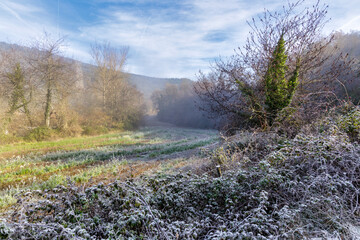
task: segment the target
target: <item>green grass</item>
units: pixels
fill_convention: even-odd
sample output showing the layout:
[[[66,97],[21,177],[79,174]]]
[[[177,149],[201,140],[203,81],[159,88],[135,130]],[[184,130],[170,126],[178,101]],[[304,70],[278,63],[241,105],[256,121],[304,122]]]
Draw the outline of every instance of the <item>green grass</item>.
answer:
[[[206,146],[219,140],[216,131],[173,128],[160,128],[145,128],[138,131],[130,132],[113,133],[97,136],[70,138],[54,141],[9,144],[0,146],[0,209],[4,209],[16,201],[15,194],[20,191],[31,190],[43,190],[55,187],[60,184],[65,184],[69,180],[79,184],[87,184],[101,182],[109,182],[115,179],[124,179],[161,171],[168,171],[172,168],[188,164],[187,158],[181,157],[182,152]],[[172,153],[180,153],[175,156],[178,160],[173,159]]]
[[[22,155],[32,153],[43,153],[63,150],[61,151],[77,150],[93,148],[101,146],[114,145],[130,145],[140,143],[144,139],[136,135],[131,135],[131,132],[124,132],[120,133],[115,133],[107,134],[99,136],[90,136],[71,138],[67,138],[55,141],[33,142],[26,142],[3,145],[0,145],[0,157],[9,157],[18,155]]]

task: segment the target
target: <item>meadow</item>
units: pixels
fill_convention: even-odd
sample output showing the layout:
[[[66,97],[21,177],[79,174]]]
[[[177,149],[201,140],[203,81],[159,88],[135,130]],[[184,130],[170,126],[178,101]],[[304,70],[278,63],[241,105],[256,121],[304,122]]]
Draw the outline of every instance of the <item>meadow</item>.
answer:
[[[162,172],[171,172],[197,161],[201,157],[201,149],[205,149],[215,145],[219,139],[216,131],[178,128],[154,127],[147,127],[139,130],[105,134],[105,135],[70,138],[53,141],[7,144],[0,146],[0,209],[5,210],[16,202],[16,195],[21,192],[32,190],[42,190],[51,189],[59,185],[65,185],[70,181],[82,186],[87,187],[101,182],[108,183],[118,180],[124,180],[130,178]]]

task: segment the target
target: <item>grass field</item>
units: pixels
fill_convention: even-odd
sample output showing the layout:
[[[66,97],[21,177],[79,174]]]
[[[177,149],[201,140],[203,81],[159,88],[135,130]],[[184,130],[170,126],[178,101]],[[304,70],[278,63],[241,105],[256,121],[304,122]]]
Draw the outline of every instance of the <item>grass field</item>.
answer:
[[[218,142],[217,131],[192,129],[156,127],[149,127],[137,131],[106,134],[101,136],[70,138],[56,141],[25,143],[19,143],[0,146],[0,208],[5,209],[16,201],[15,195],[21,191],[40,189],[41,190],[53,188],[60,184],[65,184],[68,180],[86,186],[100,182],[106,183],[118,179],[125,179],[158,172],[169,172],[184,167],[199,158],[200,148],[206,148],[210,147]]]

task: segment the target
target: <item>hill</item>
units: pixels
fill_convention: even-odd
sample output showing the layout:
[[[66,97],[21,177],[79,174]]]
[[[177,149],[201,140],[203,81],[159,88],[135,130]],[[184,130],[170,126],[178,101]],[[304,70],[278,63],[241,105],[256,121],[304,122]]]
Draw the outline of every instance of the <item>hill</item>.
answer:
[[[161,90],[165,88],[166,84],[170,83],[173,84],[180,84],[185,78],[162,78],[152,77],[131,73],[129,73],[129,82],[136,86],[139,91],[143,93],[146,100],[149,100],[152,93],[156,90]],[[88,81],[92,79],[92,75],[97,66],[90,64],[75,60],[77,66],[77,75],[82,77],[83,81],[79,84],[82,86],[86,86]],[[31,48],[15,44],[11,44],[3,42],[0,42],[0,51],[9,50],[12,48],[20,51],[24,53],[31,50]],[[68,58],[70,61],[74,59]]]
[[[166,84],[179,84],[184,80],[186,79],[182,78],[161,78],[151,77],[135,74],[130,73],[129,76],[130,82],[136,86],[138,90],[140,90],[144,95],[145,99],[149,99],[152,93],[156,90],[161,90],[165,88]]]

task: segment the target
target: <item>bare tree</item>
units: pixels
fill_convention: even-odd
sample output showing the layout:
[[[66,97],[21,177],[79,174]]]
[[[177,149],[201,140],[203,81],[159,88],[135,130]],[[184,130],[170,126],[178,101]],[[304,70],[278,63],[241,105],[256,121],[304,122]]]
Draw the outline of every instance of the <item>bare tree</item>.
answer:
[[[110,94],[113,94],[116,88],[120,83],[124,82],[126,75],[124,72],[124,67],[126,63],[129,47],[123,47],[119,49],[111,47],[110,43],[107,42],[102,44],[96,43],[91,46],[91,55],[97,67],[96,71],[96,75],[94,81],[90,86],[97,91],[101,95],[102,101],[102,107],[105,112],[107,104],[109,101],[108,99]]]
[[[226,61],[220,60],[213,67],[213,71],[208,75],[200,74],[198,82],[195,87],[196,92],[205,103],[203,109],[215,115],[223,115],[227,116],[229,127],[249,126],[260,126],[266,129],[269,125],[265,89],[265,79],[273,58],[273,54],[280,39],[285,41],[286,67],[285,78],[289,79],[297,70],[299,83],[290,103],[296,110],[302,109],[304,113],[311,113],[315,111],[304,111],[310,109],[320,111],[322,106],[328,104],[330,99],[336,99],[332,91],[334,79],[338,79],[340,72],[348,70],[349,62],[345,61],[341,53],[334,57],[331,45],[334,36],[322,37],[321,32],[328,20],[326,16],[328,6],[321,4],[319,0],[311,8],[299,9],[305,0],[300,0],[293,3],[288,2],[281,11],[271,12],[266,10],[258,19],[253,18],[248,24],[251,28],[250,34],[242,48],[238,48],[235,55]]]
[[[108,43],[99,44],[97,43],[91,46],[91,54],[95,62],[97,68],[95,74],[94,79],[90,86],[97,94],[101,99],[101,103],[102,111],[110,117],[112,122],[123,124],[131,124],[139,121],[143,111],[143,98],[141,93],[133,86],[128,81],[128,75],[124,70],[128,55],[129,47],[114,48]]]
[[[72,60],[66,59],[61,55],[61,47],[64,42],[63,38],[55,40],[51,39],[46,33],[44,39],[36,44],[33,48],[34,50],[29,61],[37,75],[40,87],[43,92],[44,98],[43,102],[44,104],[44,123],[46,127],[50,127],[51,114],[55,113],[54,108],[54,104],[66,99],[68,95],[75,91],[76,84],[76,80],[73,67]]]

